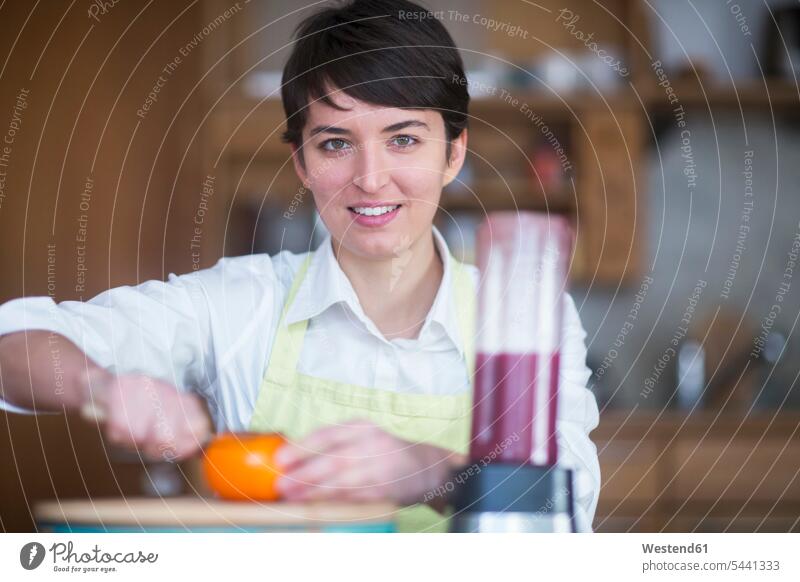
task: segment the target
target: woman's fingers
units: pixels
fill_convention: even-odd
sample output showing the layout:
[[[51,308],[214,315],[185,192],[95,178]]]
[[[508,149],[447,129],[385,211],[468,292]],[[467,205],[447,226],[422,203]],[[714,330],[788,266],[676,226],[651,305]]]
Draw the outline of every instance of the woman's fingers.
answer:
[[[337,446],[331,446],[324,452],[310,455],[288,467],[284,465],[283,477],[279,483],[279,488],[295,493],[305,489],[331,483],[337,474],[340,474],[363,462],[363,442],[348,440],[339,440]]]
[[[351,441],[332,450],[309,458],[303,463],[286,472],[278,486],[289,500],[348,499],[354,500],[379,499],[387,496],[386,491],[399,481],[394,471],[402,464],[391,451],[377,451],[373,439],[368,441]]]
[[[102,406],[105,411],[105,429],[112,443],[122,446],[134,447],[146,438],[150,427],[150,418],[140,413],[143,399],[142,395],[126,391],[124,385],[115,377],[97,397],[102,402]]]
[[[302,500],[313,489],[324,488],[325,484],[332,480],[332,476],[338,471],[343,470],[341,462],[333,457],[324,454],[312,457],[299,465],[295,465],[294,469],[286,471],[278,480],[277,487],[288,500]]]
[[[435,486],[450,467],[450,452],[431,445],[405,441],[367,421],[354,421],[345,425],[331,426],[318,430],[294,445],[288,445],[280,452],[286,452],[287,463],[279,456],[278,461],[284,465],[284,475],[278,482],[278,487],[286,499],[300,501],[337,499],[342,500],[367,500],[390,499],[400,503],[413,503],[428,489]]]
[[[328,470],[332,466],[328,463],[327,467],[320,466],[320,473],[307,478],[303,478],[293,482],[294,486],[284,493],[285,497],[289,500],[298,501],[338,500],[358,500],[379,499],[384,497],[382,488],[373,483],[373,468],[360,464],[341,470]]]
[[[359,419],[340,424],[326,426],[314,431],[299,441],[287,444],[276,455],[277,462],[286,469],[290,469],[294,466],[305,462],[319,455],[324,455],[353,441],[368,439],[371,433],[377,430],[377,426],[369,421]]]
[[[392,492],[398,481],[390,465],[381,463],[377,465],[369,462],[356,464],[347,470],[334,475],[328,485],[329,489],[337,492],[339,499],[369,501],[391,498]]]
[[[185,458],[198,450],[211,434],[211,422],[199,396],[180,392],[177,388],[159,380],[140,375],[131,375],[100,377],[95,375],[87,378],[87,395],[102,414],[92,417],[103,423],[104,432],[109,442],[123,447],[139,449],[144,455],[153,459],[169,461]]]

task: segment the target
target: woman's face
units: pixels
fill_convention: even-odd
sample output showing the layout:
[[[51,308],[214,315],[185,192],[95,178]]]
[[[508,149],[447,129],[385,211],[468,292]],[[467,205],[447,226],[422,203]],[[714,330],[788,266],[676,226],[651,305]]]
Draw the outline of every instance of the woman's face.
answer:
[[[318,100],[310,104],[307,124],[303,131],[303,152],[295,151],[294,162],[297,172],[306,187],[312,190],[317,208],[336,245],[358,256],[375,259],[390,258],[409,247],[430,231],[443,187],[453,179],[463,164],[467,135],[466,131],[452,143],[451,164],[447,164],[445,126],[441,114],[433,110],[409,110],[371,105],[355,99],[341,92],[333,92],[330,98],[345,110],[337,110]]]

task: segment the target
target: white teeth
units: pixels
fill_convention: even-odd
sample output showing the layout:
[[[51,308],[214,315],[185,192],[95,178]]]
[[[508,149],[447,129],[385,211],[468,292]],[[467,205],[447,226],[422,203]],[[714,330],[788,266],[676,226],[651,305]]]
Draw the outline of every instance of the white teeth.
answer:
[[[352,208],[355,212],[362,215],[371,216],[377,216],[382,215],[395,210],[400,205],[391,205],[393,206],[371,207],[356,207]]]

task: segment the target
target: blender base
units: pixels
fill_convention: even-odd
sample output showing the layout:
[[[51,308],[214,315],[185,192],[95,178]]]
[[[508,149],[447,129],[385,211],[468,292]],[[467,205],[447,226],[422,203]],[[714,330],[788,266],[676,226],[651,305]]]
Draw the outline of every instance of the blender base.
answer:
[[[453,512],[451,519],[451,532],[493,533],[506,532],[531,533],[567,533],[576,531],[574,516],[572,481],[572,471],[556,466],[539,466],[492,463],[473,474],[463,470],[455,474],[453,478],[456,485],[451,497]]]

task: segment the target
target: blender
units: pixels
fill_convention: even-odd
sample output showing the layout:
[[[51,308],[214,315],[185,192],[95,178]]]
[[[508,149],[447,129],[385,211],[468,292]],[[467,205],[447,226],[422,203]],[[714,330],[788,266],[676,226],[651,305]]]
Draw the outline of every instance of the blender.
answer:
[[[477,307],[476,368],[474,382],[471,441],[468,464],[453,476],[451,530],[459,532],[575,532],[571,470],[557,466],[556,424],[558,401],[559,359],[562,330],[563,297],[572,245],[571,229],[565,218],[530,212],[496,212],[489,214],[479,228],[477,236],[477,261],[481,276]]]

